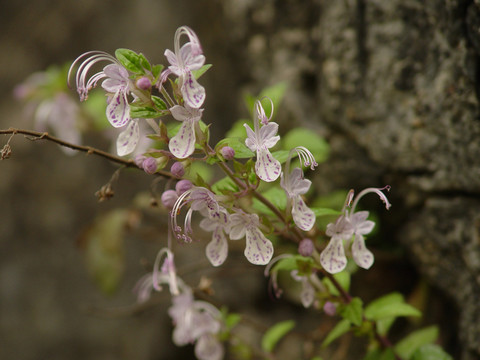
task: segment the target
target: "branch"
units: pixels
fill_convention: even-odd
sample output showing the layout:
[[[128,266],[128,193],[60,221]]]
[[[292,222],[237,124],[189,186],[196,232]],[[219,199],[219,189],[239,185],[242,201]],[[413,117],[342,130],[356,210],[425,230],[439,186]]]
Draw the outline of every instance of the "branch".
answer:
[[[0,134],[9,135],[7,134],[15,135],[20,134],[25,135],[26,138],[32,141],[43,140],[47,140],[68,148],[78,151],[87,153],[87,155],[93,154],[107,159],[112,162],[120,164],[126,167],[139,169],[139,168],[132,159],[125,159],[114,155],[110,153],[97,149],[90,146],[85,146],[73,144],[53,136],[49,135],[48,132],[39,132],[30,130],[11,128],[5,130],[0,130]],[[168,172],[164,171],[156,171],[160,175],[169,178],[173,176]]]

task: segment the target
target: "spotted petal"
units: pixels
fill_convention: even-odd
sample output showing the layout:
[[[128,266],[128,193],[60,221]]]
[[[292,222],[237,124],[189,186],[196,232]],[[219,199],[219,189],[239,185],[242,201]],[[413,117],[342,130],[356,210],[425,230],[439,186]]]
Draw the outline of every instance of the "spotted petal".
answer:
[[[119,128],[125,126],[130,120],[130,107],[128,103],[126,94],[124,89],[120,89],[116,91],[115,95],[111,98],[106,110],[106,115],[108,119],[112,126]]]
[[[206,248],[206,256],[213,266],[219,266],[223,264],[227,257],[228,253],[228,243],[225,236],[224,232],[221,227],[217,227],[214,231],[212,235],[212,239],[209,243]]]
[[[263,147],[257,150],[257,160],[255,166],[255,171],[259,178],[264,181],[268,182],[272,182],[276,180],[280,176],[281,170],[281,165],[279,161],[275,159],[267,148]]]
[[[331,238],[331,239],[328,245],[322,252],[320,258],[320,262],[324,269],[330,273],[333,274],[337,273],[341,271],[346,267],[347,261],[344,250],[343,242],[341,237],[335,236]]]
[[[181,91],[184,99],[185,104],[191,107],[197,109],[201,107],[204,101],[206,96],[204,87],[199,84],[192,73],[188,70],[183,76],[183,82],[181,87]]]
[[[354,260],[357,265],[365,269],[369,269],[372,265],[374,261],[374,257],[372,253],[367,249],[365,245],[365,241],[363,235],[357,234],[352,245],[352,255]]]
[[[130,121],[125,130],[120,133],[117,139],[116,145],[117,147],[117,154],[120,156],[124,156],[132,153],[135,149],[138,143],[140,137],[138,121],[135,120]]]
[[[306,205],[301,196],[297,196],[293,198],[292,216],[295,223],[301,230],[307,231],[311,230],[316,220],[314,212],[309,208]]]
[[[195,356],[200,360],[220,360],[224,358],[224,349],[222,345],[218,339],[214,335],[210,334],[203,334],[198,340],[195,345]]]
[[[244,254],[249,262],[256,265],[265,265],[269,263],[273,255],[273,246],[270,240],[267,239],[263,234],[257,227],[252,226],[247,229],[246,234],[246,246]]]
[[[195,139],[196,141],[194,126],[195,122],[191,120],[183,121],[182,125],[178,133],[170,140],[169,144],[169,148],[172,154],[177,158],[182,159],[186,158],[191,155],[194,151],[195,147]]]

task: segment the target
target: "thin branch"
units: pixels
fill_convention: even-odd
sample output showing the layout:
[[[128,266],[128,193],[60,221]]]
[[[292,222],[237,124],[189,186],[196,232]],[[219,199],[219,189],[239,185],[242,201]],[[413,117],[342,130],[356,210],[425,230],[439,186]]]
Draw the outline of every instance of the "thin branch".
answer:
[[[32,141],[43,140],[47,140],[68,148],[78,151],[87,153],[88,155],[93,154],[107,159],[112,162],[117,163],[126,167],[140,169],[133,160],[121,158],[110,153],[94,148],[90,146],[85,146],[73,144],[58,138],[51,135],[47,132],[39,132],[30,130],[11,128],[4,130],[0,130],[0,134],[8,135],[9,134],[15,135],[20,134],[25,135],[26,138]],[[168,172],[159,170],[157,173],[162,176],[169,178],[173,176]]]

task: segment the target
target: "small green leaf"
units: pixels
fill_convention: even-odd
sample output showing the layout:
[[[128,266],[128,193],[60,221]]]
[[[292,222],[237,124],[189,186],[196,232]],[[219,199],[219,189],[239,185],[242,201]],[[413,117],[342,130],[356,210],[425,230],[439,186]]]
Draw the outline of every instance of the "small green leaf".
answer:
[[[165,115],[169,113],[168,112],[158,111],[153,108],[154,107],[142,106],[136,106],[132,104],[130,106],[130,114],[131,118],[157,118]]]
[[[152,95],[151,98],[157,108],[161,110],[168,110],[166,103],[160,97]]]
[[[241,321],[241,315],[236,313],[230,313],[226,316],[225,320],[225,324],[228,329],[231,329]]]
[[[226,176],[218,181],[212,185],[212,190],[216,193],[234,192],[239,191],[238,187],[235,183],[230,177]]]
[[[354,297],[351,302],[345,306],[341,313],[342,317],[349,320],[353,325],[359,326],[361,325],[363,321],[362,317],[363,313],[363,303],[361,299],[357,297]]]
[[[155,80],[159,80],[158,79],[164,67],[164,66],[160,64],[158,65],[154,65],[152,68],[152,75],[153,75]]]
[[[342,214],[341,213],[340,211],[328,208],[311,207],[310,209],[313,211],[316,217],[325,216],[329,216],[333,215],[337,216]]]
[[[204,163],[200,162],[193,162],[188,169],[186,177],[192,181],[193,182],[200,176],[205,183],[210,183],[213,177],[213,171],[212,167]],[[204,185],[196,184],[199,186],[203,186]]]
[[[286,209],[287,200],[286,193],[282,188],[278,187],[272,187],[261,194],[274,205],[277,209],[282,210]],[[254,197],[253,202],[253,208],[262,212],[263,213],[272,214],[272,211],[264,204],[260,201]]]
[[[286,134],[282,139],[283,144],[283,148],[288,149],[292,149],[298,146],[303,146],[311,151],[317,163],[323,162],[327,159],[329,154],[330,148],[327,142],[321,137],[313,131],[305,128],[295,128]]]
[[[124,67],[128,70],[137,74],[145,74],[145,67],[144,67],[146,59],[132,50],[119,48],[115,52],[115,56]]]
[[[439,346],[435,344],[426,344],[417,349],[413,355],[411,359],[414,360],[452,360],[454,359]]]
[[[245,141],[239,138],[226,138],[222,140],[216,145],[216,149],[217,148],[221,146],[230,146],[235,152],[235,158],[239,159],[246,158],[250,158],[256,155],[245,145]]]
[[[289,152],[288,150],[278,150],[280,151],[276,151],[272,152],[272,156],[282,164],[286,162],[288,158]]]
[[[397,293],[393,293],[376,300],[371,303],[366,307],[365,312],[365,317],[371,320],[378,320],[395,317],[404,316],[421,316],[421,312],[419,310],[408,304],[404,303],[403,296]]]
[[[208,70],[212,67],[212,64],[204,64],[200,69],[191,71],[194,76],[197,80]]]
[[[339,337],[346,333],[350,330],[351,326],[351,322],[347,319],[342,319],[329,333],[325,339],[322,344],[322,348],[327,346]]]
[[[438,337],[439,332],[437,326],[431,326],[416,331],[410,334],[403,339],[395,345],[395,352],[402,358],[406,359],[410,359],[417,349],[419,349],[421,346],[435,342]]]
[[[349,290],[351,280],[351,276],[349,272],[347,271],[343,271],[333,275],[333,276],[340,285],[344,289],[347,291]],[[325,278],[322,280],[329,291],[331,295],[339,296],[340,294],[337,289],[333,284],[328,278]]]
[[[294,328],[295,324],[294,320],[288,320],[286,321],[280,322],[276,324],[269,328],[262,338],[261,342],[261,346],[264,351],[268,353],[272,353],[277,343],[289,332]]]

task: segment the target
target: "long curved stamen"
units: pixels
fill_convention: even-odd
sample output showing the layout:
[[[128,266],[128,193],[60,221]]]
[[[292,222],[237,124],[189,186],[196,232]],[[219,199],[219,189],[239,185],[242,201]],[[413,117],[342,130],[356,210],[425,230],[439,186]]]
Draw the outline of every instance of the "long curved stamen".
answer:
[[[271,119],[273,117],[274,107],[273,101],[269,97],[265,96],[255,102],[255,108],[257,117],[263,125],[267,125],[268,123]],[[271,112],[269,117],[267,117],[264,109],[261,102],[263,99],[267,99],[270,101],[271,107]]]
[[[180,39],[182,35],[188,36],[191,47],[191,51],[193,56],[202,54],[202,49],[198,38],[191,28],[187,26],[182,26],[176,30],[174,38],[174,47],[178,65],[180,69],[185,69],[185,65],[180,55]]]
[[[346,208],[350,206],[354,197],[354,190],[352,189],[350,189],[345,200],[345,201],[344,205],[342,209],[342,213],[345,213]],[[353,214],[353,211],[352,212]]]
[[[170,252],[167,248],[162,248],[157,255],[154,263],[154,267],[152,275],[153,283],[152,285],[155,290],[160,291],[162,290],[161,284],[162,282],[159,275],[163,275],[163,271],[160,267],[160,263],[162,258],[165,253],[167,257],[167,259]]]
[[[177,217],[180,213],[181,209],[187,202],[185,199],[191,194],[192,190],[193,189],[191,189],[186,191],[181,195],[179,196],[174,205],[170,213],[170,222],[171,228],[174,233],[176,238],[179,239],[181,238],[182,229],[177,223]]]
[[[302,146],[299,146],[293,149],[296,150],[296,151],[299,157],[301,164],[306,167],[309,166],[311,170],[314,170],[317,165],[318,167],[318,164],[315,159],[312,153],[306,148]]]
[[[382,188],[368,188],[361,191],[356,197],[352,205],[351,210],[352,214],[354,212],[357,204],[360,199],[361,198],[367,194],[372,192],[377,194],[385,205],[386,209],[388,210],[391,206],[386,196],[382,191],[386,190],[387,191],[391,190],[391,185],[388,185]]]

